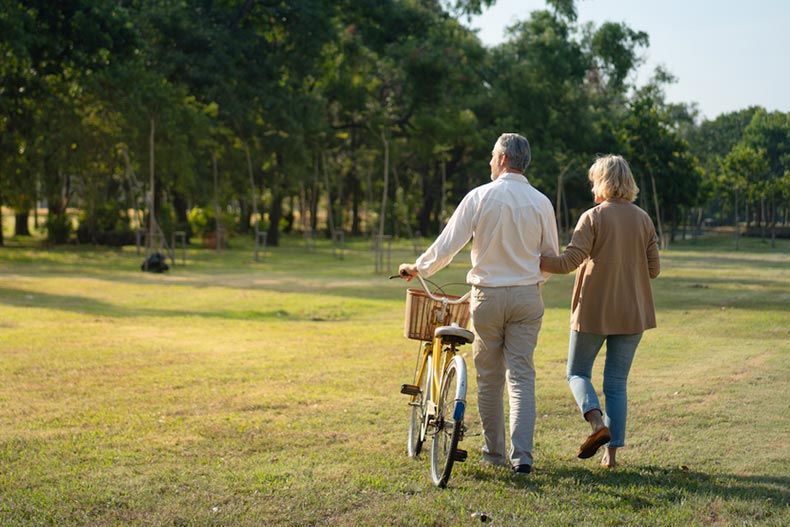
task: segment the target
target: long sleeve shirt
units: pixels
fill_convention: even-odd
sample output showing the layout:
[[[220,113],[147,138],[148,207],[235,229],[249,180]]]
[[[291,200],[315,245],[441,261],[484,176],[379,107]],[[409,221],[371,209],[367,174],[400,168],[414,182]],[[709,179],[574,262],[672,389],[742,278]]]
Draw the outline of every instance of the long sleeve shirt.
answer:
[[[635,334],[657,326],[650,280],[657,277],[661,271],[655,228],[648,214],[627,200],[607,200],[584,213],[578,221],[570,243],[562,255],[543,259],[543,269],[558,274],[567,274],[577,268],[571,306],[571,330],[605,335],[616,334]]]
[[[472,239],[471,261],[472,267],[467,275],[467,281],[470,285],[485,287],[500,287],[522,285],[531,285],[544,282],[550,274],[540,272],[540,255],[558,255],[558,238],[553,208],[548,198],[532,186],[524,175],[513,173],[504,173],[492,182],[473,189],[463,199],[436,240],[416,261],[418,271],[425,277],[431,276],[450,263],[455,255]]]

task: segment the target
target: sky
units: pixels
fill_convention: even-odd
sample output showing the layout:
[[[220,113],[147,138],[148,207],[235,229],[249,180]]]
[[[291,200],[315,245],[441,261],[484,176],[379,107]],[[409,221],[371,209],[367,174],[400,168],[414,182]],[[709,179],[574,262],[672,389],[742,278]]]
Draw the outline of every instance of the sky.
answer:
[[[623,22],[632,29],[648,33],[651,45],[640,52],[645,61],[635,78],[637,85],[645,85],[657,65],[662,65],[676,78],[676,82],[665,88],[667,102],[675,103],[697,103],[701,118],[714,119],[721,114],[737,111],[753,105],[761,106],[769,111],[790,112],[790,0],[577,0],[578,23],[593,22],[597,27],[606,21]],[[507,40],[505,28],[517,21],[527,19],[531,11],[547,8],[544,0],[497,0],[496,4],[471,20],[467,25],[479,30],[478,35],[485,45],[494,46]]]

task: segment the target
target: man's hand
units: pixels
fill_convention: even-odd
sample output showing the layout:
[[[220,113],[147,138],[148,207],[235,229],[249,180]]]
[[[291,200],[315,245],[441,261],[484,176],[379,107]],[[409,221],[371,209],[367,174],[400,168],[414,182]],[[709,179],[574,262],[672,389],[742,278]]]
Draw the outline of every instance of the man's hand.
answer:
[[[410,281],[418,275],[417,265],[413,264],[408,264],[404,263],[399,266],[399,272],[400,276],[404,278],[405,280]]]

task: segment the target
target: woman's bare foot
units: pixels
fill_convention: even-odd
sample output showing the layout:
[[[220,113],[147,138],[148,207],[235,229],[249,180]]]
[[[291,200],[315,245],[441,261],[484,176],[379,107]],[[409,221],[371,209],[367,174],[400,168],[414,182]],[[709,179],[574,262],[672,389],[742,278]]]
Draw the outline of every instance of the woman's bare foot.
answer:
[[[617,466],[616,459],[616,448],[611,448],[607,447],[602,458],[600,463],[602,467],[609,468],[614,468]]]

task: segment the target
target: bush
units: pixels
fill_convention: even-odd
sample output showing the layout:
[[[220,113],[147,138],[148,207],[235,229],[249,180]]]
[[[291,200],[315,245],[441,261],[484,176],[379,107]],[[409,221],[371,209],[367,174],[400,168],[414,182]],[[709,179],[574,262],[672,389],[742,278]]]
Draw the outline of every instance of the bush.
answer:
[[[769,239],[772,235],[772,230],[770,226],[763,229],[762,227],[754,226],[749,226],[751,227],[742,234],[748,237],[761,237],[764,236]],[[776,238],[790,239],[790,227],[782,226],[777,226],[775,229],[775,234]]]
[[[189,212],[187,216],[188,221],[191,227],[190,231],[197,236],[201,237],[208,232],[213,232],[216,228],[216,222],[213,216],[213,213],[203,208],[197,207],[193,207]]]
[[[114,246],[130,245],[135,243],[135,235],[130,225],[128,215],[117,202],[111,201],[97,207],[92,214],[86,212],[82,214],[77,232],[77,237],[80,243],[87,243]]]
[[[68,243],[72,231],[71,220],[65,212],[58,215],[48,214],[45,226],[47,230],[47,241],[51,244],[63,244]]]

